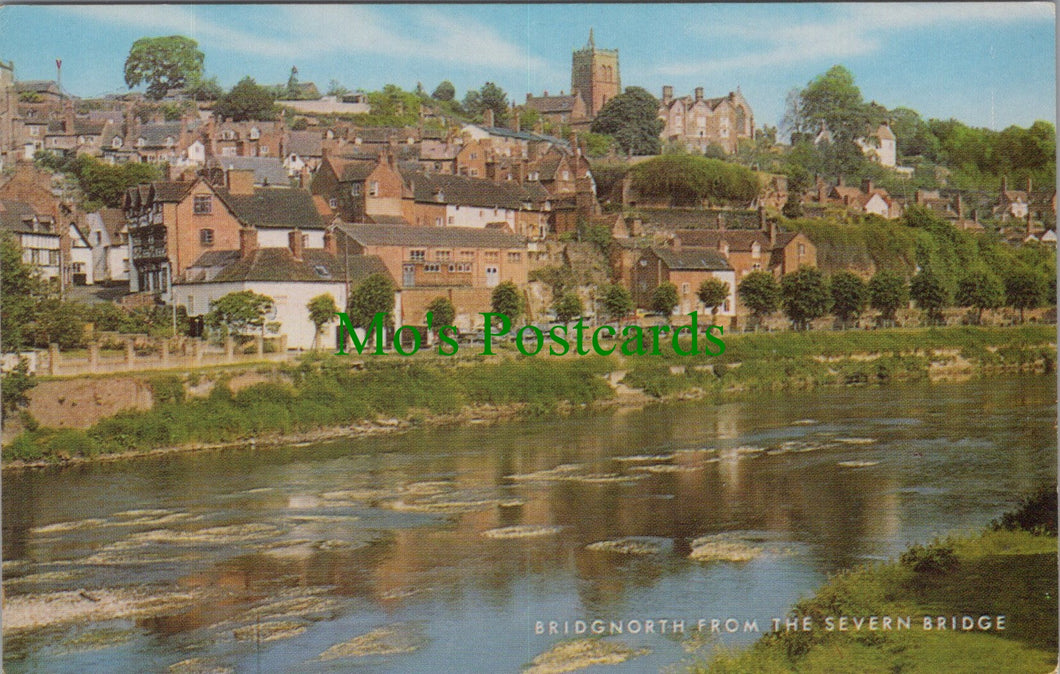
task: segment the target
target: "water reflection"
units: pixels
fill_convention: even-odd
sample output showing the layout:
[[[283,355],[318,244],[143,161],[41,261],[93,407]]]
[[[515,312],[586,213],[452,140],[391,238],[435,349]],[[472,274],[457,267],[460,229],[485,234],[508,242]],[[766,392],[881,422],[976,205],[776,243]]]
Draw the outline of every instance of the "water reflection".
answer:
[[[91,651],[93,660],[117,672],[149,657],[161,667],[193,656],[236,669],[263,661],[267,670],[327,668],[316,658],[328,648],[383,625],[407,620],[426,627],[409,653],[363,655],[374,669],[398,671],[428,670],[441,656],[459,670],[476,671],[487,652],[496,668],[515,671],[560,638],[533,634],[533,621],[551,619],[731,616],[777,617],[831,572],[870,559],[894,555],[911,541],[981,526],[1056,473],[1055,381],[1038,379],[820,392],[723,404],[691,403],[578,418],[460,429],[426,429],[396,436],[272,450],[217,452],[4,475],[3,546],[5,594],[33,604],[66,591],[133,587],[187,593],[188,603],[133,614],[117,606],[107,619],[125,627],[122,639]],[[47,628],[6,633],[5,667],[12,670],[76,671],[84,665],[86,651],[48,646],[94,626],[57,618]],[[693,541],[726,532],[737,537],[741,562],[689,560]],[[631,644],[652,648],[637,665],[656,667],[685,657],[677,639],[626,635]],[[658,547],[645,554],[631,554],[627,539],[640,537]],[[272,625],[267,643],[248,626]],[[626,552],[592,544],[626,541]],[[506,527],[506,538],[485,535]]]

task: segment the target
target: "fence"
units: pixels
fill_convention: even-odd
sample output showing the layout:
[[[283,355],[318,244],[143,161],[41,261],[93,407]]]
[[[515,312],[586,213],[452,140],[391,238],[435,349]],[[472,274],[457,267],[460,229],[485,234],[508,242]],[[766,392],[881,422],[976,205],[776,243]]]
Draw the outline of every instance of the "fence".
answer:
[[[227,338],[219,346],[200,339],[182,338],[177,340],[165,339],[149,339],[133,336],[122,336],[123,348],[117,351],[103,349],[99,341],[89,343],[86,355],[62,353],[57,344],[51,344],[46,353],[40,353],[36,361],[35,373],[56,376],[65,376],[91,374],[105,374],[132,371],[192,368],[256,361],[287,361],[288,355],[286,334],[266,339],[259,335],[253,338],[253,347],[248,354],[232,336]]]

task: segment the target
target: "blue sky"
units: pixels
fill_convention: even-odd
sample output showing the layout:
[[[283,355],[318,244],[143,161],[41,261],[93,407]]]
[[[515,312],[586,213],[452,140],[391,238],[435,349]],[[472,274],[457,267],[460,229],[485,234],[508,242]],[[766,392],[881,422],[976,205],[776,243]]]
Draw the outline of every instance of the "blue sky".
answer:
[[[459,96],[489,80],[501,85],[515,102],[524,102],[526,94],[569,90],[571,50],[584,46],[591,25],[598,47],[619,49],[622,86],[643,86],[659,97],[662,85],[671,84],[679,96],[703,85],[707,96],[722,96],[739,86],[754,109],[757,125],[778,123],[783,114],[787,94],[838,62],[852,70],[865,98],[890,107],[909,106],[927,117],[956,118],[972,125],[1000,128],[1056,118],[1055,10],[1052,3],[865,4],[451,5],[310,5],[0,6],[0,59],[14,60],[18,79],[54,79],[54,58],[63,59],[63,87],[79,97],[126,91],[122,72],[129,47],[138,37],[179,34],[195,38],[206,55],[205,69],[227,87],[249,74],[260,83],[284,83],[294,64],[302,81],[315,81],[323,90],[333,78],[352,89],[376,89],[389,82],[411,90],[419,80],[430,92],[443,78],[454,82]]]

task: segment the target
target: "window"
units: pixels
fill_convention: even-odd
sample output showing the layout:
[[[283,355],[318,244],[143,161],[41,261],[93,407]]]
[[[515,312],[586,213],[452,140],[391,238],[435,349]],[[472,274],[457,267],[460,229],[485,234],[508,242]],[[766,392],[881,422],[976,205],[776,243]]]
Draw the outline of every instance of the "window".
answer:
[[[472,270],[472,263],[459,263],[457,266],[457,271],[464,273],[470,273]]]
[[[800,243],[799,245],[798,243],[798,255],[800,258],[805,256],[806,253],[805,244]]]
[[[212,246],[214,243],[214,230],[212,229],[205,228],[200,230],[200,242],[202,246]]]
[[[338,199],[333,197],[329,199],[328,204],[331,209],[337,209],[338,205]]]
[[[249,133],[249,138],[252,140],[256,140],[260,138],[260,130],[256,127],[252,127]]]
[[[690,290],[690,285],[686,282],[687,283],[682,283],[682,286],[681,291],[683,295],[688,295]]]
[[[31,126],[33,125],[29,126],[29,130],[30,136],[36,137],[40,135],[39,134],[40,128],[37,126]]]
[[[212,213],[212,199],[211,195],[195,195],[193,203],[193,214],[198,215],[208,214]]]
[[[424,261],[426,256],[425,250],[410,250],[409,255],[409,259],[413,261]]]
[[[430,273],[436,273],[440,272],[440,265],[431,263],[424,265],[424,271]]]
[[[222,150],[221,155],[227,157],[233,157],[237,156],[236,147],[223,147]]]
[[[468,250],[460,250],[459,255],[460,259],[465,260],[473,260],[475,255],[474,251]]]
[[[449,261],[451,258],[451,251],[447,250],[438,250],[435,254],[436,260],[441,261]]]
[[[488,261],[495,261],[499,260],[499,251],[486,251],[484,254],[484,259]]]
[[[570,180],[570,175],[569,171],[565,170],[562,173],[562,180],[566,181]]]
[[[194,295],[188,295],[187,298],[186,309],[189,316],[194,314],[195,309]]]
[[[55,250],[48,250],[48,257],[49,265],[55,266],[59,264],[59,251]]]
[[[478,175],[478,169],[474,168],[470,168],[470,173],[471,177],[477,177]]]
[[[259,147],[259,156],[268,156],[269,154],[269,148],[267,145],[263,145]]]
[[[521,262],[521,252],[509,252],[507,256],[508,262]]]
[[[356,197],[361,195],[362,191],[362,187],[361,183],[355,183],[351,185],[350,192],[352,196]]]
[[[121,136],[115,136],[112,140],[111,145],[112,149],[121,149],[123,142]]]
[[[369,184],[369,196],[378,196],[379,192],[379,185],[378,181],[371,181]]]
[[[442,226],[442,218],[440,217],[436,217],[435,220],[435,226],[439,226],[438,227]]]
[[[321,265],[315,265],[314,270],[317,275],[322,278],[330,278],[331,274],[329,270],[325,266]]]
[[[452,264],[451,264],[449,265],[448,266],[448,273],[452,273],[456,271],[456,265]]]
[[[447,224],[449,225],[453,225],[455,221],[455,217],[453,216],[448,216],[447,220]]]

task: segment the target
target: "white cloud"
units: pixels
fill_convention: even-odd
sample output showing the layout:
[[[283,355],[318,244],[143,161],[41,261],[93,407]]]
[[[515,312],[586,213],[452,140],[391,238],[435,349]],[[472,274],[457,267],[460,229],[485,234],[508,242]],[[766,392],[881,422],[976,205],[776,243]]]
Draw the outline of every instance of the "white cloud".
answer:
[[[732,53],[734,40],[746,42],[743,53],[699,63],[684,61],[659,67],[658,72],[673,76],[729,72],[739,69],[758,69],[781,65],[839,59],[873,53],[883,46],[882,36],[887,33],[967,23],[1003,23],[1028,20],[1055,20],[1055,5],[1047,2],[1020,3],[874,3],[826,6],[828,16],[816,21],[790,23],[785,14],[769,16],[761,13],[752,20],[713,23],[689,29],[697,37],[726,44],[726,51]]]
[[[443,10],[401,8],[400,13],[381,12],[376,8],[360,5],[300,5],[253,7],[255,31],[240,29],[211,17],[211,7],[193,7],[161,6],[83,6],[57,9],[89,19],[115,25],[134,26],[146,32],[169,32],[185,34],[197,40],[206,53],[223,51],[255,56],[291,59],[302,57],[357,55],[435,60],[468,67],[489,66],[502,69],[514,69],[540,65],[539,60],[531,57],[496,31],[480,23],[465,19],[457,20]],[[230,5],[229,12],[252,11]]]

